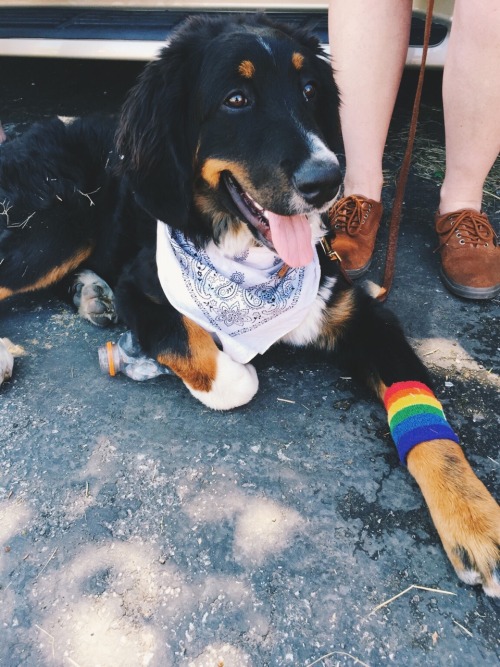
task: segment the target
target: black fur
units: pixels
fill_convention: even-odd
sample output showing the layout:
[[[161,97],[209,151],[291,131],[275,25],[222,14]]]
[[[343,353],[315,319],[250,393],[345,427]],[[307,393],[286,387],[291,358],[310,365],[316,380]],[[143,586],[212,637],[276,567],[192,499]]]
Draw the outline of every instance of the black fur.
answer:
[[[34,127],[25,136],[0,146],[0,298],[70,280],[79,312],[97,325],[116,321],[111,290],[97,277],[105,278],[113,288],[118,316],[135,332],[146,352],[174,370],[198,399],[215,409],[227,409],[249,402],[258,387],[254,368],[236,363],[218,349],[210,335],[174,309],[163,292],[157,272],[155,239],[158,219],[179,230],[200,246],[212,240],[233,252],[239,240],[245,250],[256,238],[265,246],[273,246],[276,229],[284,262],[306,264],[310,247],[295,257],[292,244],[307,237],[306,223],[297,228],[293,220],[308,221],[320,237],[320,213],[328,210],[341,181],[338,163],[332,151],[337,135],[338,94],[329,65],[316,40],[303,31],[271,24],[264,15],[246,17],[196,18],[183,25],[157,60],[148,65],[126,101],[117,128],[109,119],[93,118],[65,125],[57,119]],[[349,286],[319,249],[322,276],[312,315],[291,333],[288,341],[296,345],[311,345],[328,353],[335,351],[357,376],[383,397],[387,385],[406,380],[431,384],[426,370],[410,347],[394,315],[359,289]],[[487,594],[499,596],[498,572],[499,507],[476,478],[455,443],[446,439],[420,443],[408,455],[408,466],[423,491],[444,544],[459,576],[468,583],[482,581]],[[11,360],[0,339],[0,382],[10,375]],[[268,218],[251,203],[257,201]],[[266,219],[279,227],[266,226]]]
[[[58,119],[34,126],[27,134],[0,147],[0,200],[4,209],[0,219],[0,295],[25,291],[81,249],[92,249],[89,256],[79,268],[91,269],[114,287],[119,317],[137,333],[145,349],[154,356],[171,351],[185,356],[190,351],[180,317],[165,299],[156,275],[154,254],[156,218],[182,230],[187,236],[203,245],[215,234],[210,206],[232,220],[239,215],[223,186],[210,188],[200,175],[200,164],[212,157],[244,163],[257,190],[270,197],[273,211],[287,213],[282,191],[274,183],[281,172],[283,182],[290,181],[307,156],[304,142],[296,141],[289,111],[304,129],[314,131],[330,149],[337,142],[339,98],[330,67],[316,39],[303,30],[274,24],[264,15],[209,19],[198,16],[184,23],[157,59],[149,64],[126,99],[117,127],[112,120],[94,116],[65,125]],[[415,379],[429,382],[427,373],[410,348],[393,316],[360,291],[349,321],[335,337],[335,344],[354,372],[370,383]],[[278,72],[260,62],[267,56],[258,39],[272,42],[277,69],[297,49],[306,56],[303,71]],[[259,100],[248,81],[242,80],[235,70],[244,53],[249,54],[258,70],[267,72],[259,81]],[[252,100],[252,106],[242,112],[224,106],[224,99],[234,90],[241,91]],[[301,86],[313,79],[317,90],[314,99],[304,102]],[[340,279],[330,299],[332,308],[343,287]],[[211,204],[200,208],[196,197],[203,197]],[[323,269],[331,273],[332,267],[322,258]]]

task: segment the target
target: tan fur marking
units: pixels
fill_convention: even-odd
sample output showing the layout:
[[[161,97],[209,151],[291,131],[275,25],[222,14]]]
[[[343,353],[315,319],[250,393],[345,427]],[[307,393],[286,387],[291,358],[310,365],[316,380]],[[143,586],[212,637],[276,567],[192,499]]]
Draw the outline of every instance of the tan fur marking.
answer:
[[[375,393],[380,400],[383,401],[384,395],[388,388],[387,385],[385,385],[381,379],[377,377],[377,378],[372,380],[370,384]]]
[[[246,183],[250,182],[248,174],[244,166],[239,163],[216,158],[208,158],[204,163],[201,169],[201,177],[213,188],[218,187],[221,174],[224,171],[230,171],[244,188]]]
[[[45,288],[56,283],[69,273],[77,268],[89,257],[93,249],[92,247],[81,249],[65,262],[57,267],[52,268],[49,272],[33,283],[17,290],[13,290],[6,288],[0,288],[0,300],[16,294],[30,292]]]
[[[197,210],[204,214],[211,219],[213,232],[216,242],[227,240],[229,237],[240,247],[240,242],[236,240],[241,237],[241,246],[249,244],[253,246],[257,245],[257,242],[249,232],[247,226],[242,222],[232,218],[225,211],[221,212],[218,207],[216,202],[209,197],[201,194],[195,194],[194,199]]]
[[[209,392],[216,377],[217,368],[216,359],[219,351],[210,334],[187,317],[182,317],[187,332],[189,352],[186,357],[174,354],[161,354],[157,356],[158,362],[169,367],[186,383],[194,390]]]
[[[439,439],[419,444],[409,452],[407,462],[409,471],[413,475],[420,487],[447,554],[459,576],[468,573],[468,565],[463,563],[459,556],[460,550],[464,550],[475,571],[479,572],[483,585],[494,586],[492,574],[498,563],[498,544],[500,540],[500,508],[481,481],[474,474],[459,445],[451,441]]]
[[[204,194],[195,193],[194,198],[196,208],[202,213],[212,218],[212,226],[214,227],[225,218],[227,218],[227,212],[221,212],[216,203],[212,198]]]
[[[304,61],[304,57],[301,53],[297,52],[294,52],[292,56],[292,63],[295,69],[299,71],[302,69]]]
[[[245,60],[240,63],[238,70],[239,74],[245,78],[250,79],[254,76],[255,72],[255,66],[250,60]]]
[[[337,339],[351,319],[354,307],[354,299],[352,289],[341,293],[337,299],[328,309],[325,313],[324,324],[319,336],[319,340],[321,345],[330,350],[334,348]]]

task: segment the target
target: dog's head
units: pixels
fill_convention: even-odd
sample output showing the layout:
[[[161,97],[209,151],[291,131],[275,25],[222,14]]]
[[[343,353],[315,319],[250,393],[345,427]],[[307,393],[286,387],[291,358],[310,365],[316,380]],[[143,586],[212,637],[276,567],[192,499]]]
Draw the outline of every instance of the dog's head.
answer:
[[[298,266],[308,263],[312,256],[310,220],[319,220],[319,213],[327,210],[336,196],[341,180],[339,165],[332,149],[338,130],[338,96],[330,65],[316,39],[304,31],[274,24],[262,14],[246,17],[210,19],[196,18],[184,23],[157,59],[148,65],[124,105],[118,135],[118,149],[122,156],[121,170],[130,180],[138,203],[152,215],[200,242],[213,238],[220,242],[225,236],[251,233],[257,241],[275,250],[287,264]]]

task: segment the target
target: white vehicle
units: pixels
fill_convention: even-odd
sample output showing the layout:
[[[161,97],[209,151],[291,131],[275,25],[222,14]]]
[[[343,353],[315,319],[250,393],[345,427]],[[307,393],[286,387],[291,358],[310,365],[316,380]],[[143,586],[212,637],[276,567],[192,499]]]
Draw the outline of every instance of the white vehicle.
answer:
[[[286,22],[309,24],[313,28],[328,52],[327,10],[329,1],[281,0],[142,0],[93,0],[86,2],[79,0],[62,1],[58,0],[0,0],[0,56],[60,57],[127,60],[151,60],[168,38],[173,28],[189,14],[203,12],[264,11]],[[436,0],[427,64],[430,67],[443,67],[453,8],[453,0]],[[426,0],[414,0],[414,13],[407,62],[411,66],[419,65],[421,57]]]

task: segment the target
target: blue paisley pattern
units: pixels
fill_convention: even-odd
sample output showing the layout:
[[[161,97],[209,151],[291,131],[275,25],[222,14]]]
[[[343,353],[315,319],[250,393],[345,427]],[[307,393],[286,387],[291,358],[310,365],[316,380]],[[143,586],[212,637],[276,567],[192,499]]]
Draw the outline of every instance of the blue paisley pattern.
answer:
[[[249,252],[230,258],[232,269],[230,275],[226,276],[214,267],[207,253],[202,249],[196,247],[179,232],[172,230],[171,235],[172,249],[182,269],[183,280],[190,296],[214,328],[235,337],[253,330],[295,307],[300,297],[304,280],[304,268],[287,268],[285,275],[280,275],[280,270],[284,266],[282,261],[276,254],[266,275],[267,280],[253,285],[248,277],[248,268],[245,264],[249,258]]]

